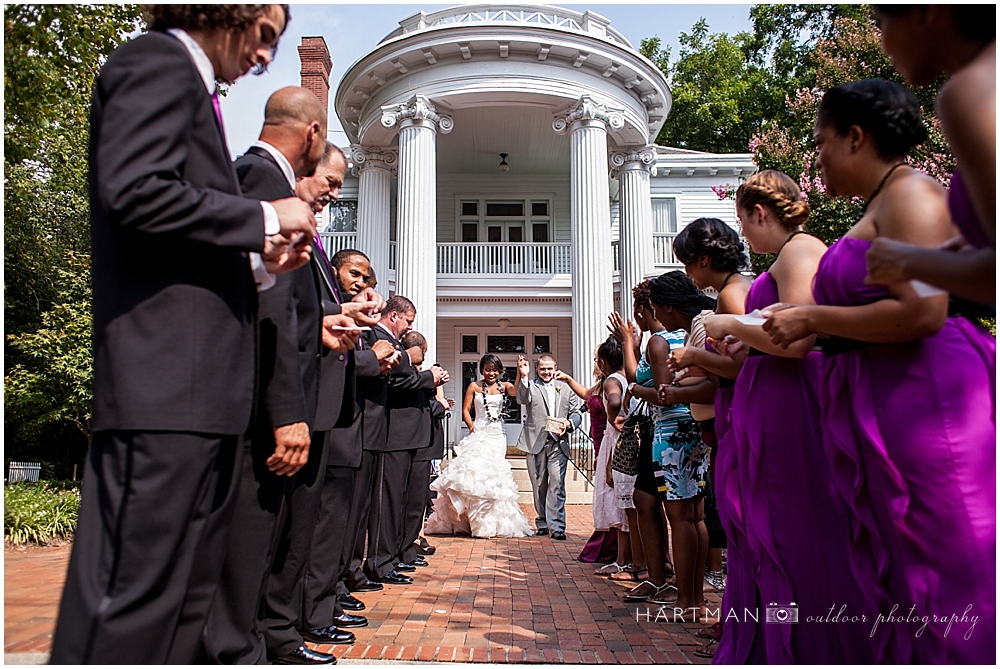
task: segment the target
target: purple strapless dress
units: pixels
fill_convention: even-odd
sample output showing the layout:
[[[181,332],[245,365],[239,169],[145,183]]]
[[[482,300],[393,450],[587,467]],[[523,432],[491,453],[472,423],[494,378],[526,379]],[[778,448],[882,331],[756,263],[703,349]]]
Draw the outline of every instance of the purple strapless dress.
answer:
[[[732,401],[730,429],[720,444],[716,476],[719,505],[728,536],[738,544],[736,560],[729,549],[730,572],[723,604],[724,633],[713,662],[722,664],[869,663],[874,660],[867,639],[870,628],[860,620],[863,599],[854,587],[848,559],[850,513],[833,483],[821,441],[817,388],[822,356],[812,352],[801,360],[756,354],[747,359],[737,379]],[[766,272],[755,280],[746,298],[746,312],[778,302],[777,285]],[[768,609],[774,606],[797,609],[798,624],[767,623]],[[829,621],[843,606],[843,614],[860,616],[856,622]],[[758,613],[758,622],[747,616],[747,611]]]
[[[868,344],[856,350],[825,356],[819,393],[825,446],[836,485],[852,511],[851,566],[870,621],[889,614],[903,622],[880,621],[871,638],[878,663],[995,663],[996,467],[995,392],[995,338],[964,318],[949,318],[939,332],[925,339],[895,344]],[[832,246],[822,258],[813,286],[815,301],[824,305],[864,305],[889,296],[885,288],[864,285],[866,240],[845,237]],[[954,623],[936,622],[933,617],[952,619]]]
[[[948,205],[954,222],[967,242],[977,249],[993,246],[976,213],[972,202],[964,185],[964,181],[959,170],[954,170],[948,194]]]

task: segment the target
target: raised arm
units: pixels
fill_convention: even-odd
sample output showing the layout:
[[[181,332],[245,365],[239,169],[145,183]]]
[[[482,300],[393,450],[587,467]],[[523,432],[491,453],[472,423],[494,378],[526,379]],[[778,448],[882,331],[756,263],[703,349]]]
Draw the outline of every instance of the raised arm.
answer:
[[[582,399],[586,399],[591,393],[591,389],[583,386],[569,375],[561,370],[557,370],[555,374],[555,380],[566,382],[577,396]]]
[[[530,397],[529,389],[527,379],[530,370],[527,359],[520,355],[517,364],[517,375],[514,386],[515,390],[514,395],[518,403],[524,405],[528,404]]]

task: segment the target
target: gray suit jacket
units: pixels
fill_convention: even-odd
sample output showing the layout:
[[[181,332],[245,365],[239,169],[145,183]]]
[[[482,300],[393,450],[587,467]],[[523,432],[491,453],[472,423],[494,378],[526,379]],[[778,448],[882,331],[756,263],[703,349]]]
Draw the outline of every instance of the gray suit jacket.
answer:
[[[518,403],[526,407],[526,418],[517,445],[517,449],[536,455],[541,452],[549,435],[545,430],[546,418],[549,414],[547,393],[538,379],[526,382],[524,378],[518,387],[516,397]],[[569,434],[580,425],[582,418],[579,413],[580,401],[567,383],[556,381],[556,407],[552,416],[569,419],[571,426],[559,441],[560,448],[568,458],[570,454]]]

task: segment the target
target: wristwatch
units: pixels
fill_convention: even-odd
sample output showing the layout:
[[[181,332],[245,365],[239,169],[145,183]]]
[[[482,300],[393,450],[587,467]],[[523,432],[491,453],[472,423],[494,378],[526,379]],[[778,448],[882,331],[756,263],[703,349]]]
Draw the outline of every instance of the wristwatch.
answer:
[[[630,382],[627,388],[627,393],[633,396],[634,396],[633,388],[638,384],[635,382]]]

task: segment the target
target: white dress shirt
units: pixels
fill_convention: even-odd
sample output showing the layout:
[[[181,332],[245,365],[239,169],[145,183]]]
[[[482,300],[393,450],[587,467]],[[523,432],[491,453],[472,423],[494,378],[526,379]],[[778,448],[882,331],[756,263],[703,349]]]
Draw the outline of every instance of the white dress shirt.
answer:
[[[207,92],[210,96],[216,92],[216,88],[214,68],[208,56],[197,42],[184,30],[177,28],[171,28],[166,31],[175,37],[185,46],[205,84]],[[259,292],[268,289],[274,285],[276,278],[267,271],[259,253],[250,252],[249,257],[254,278]],[[261,205],[264,216],[264,233],[266,237],[280,232],[280,225],[276,211],[271,203],[262,201]],[[293,191],[295,186],[294,176],[291,184]]]

